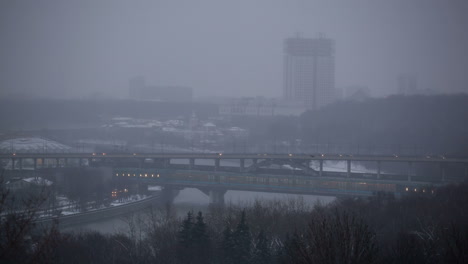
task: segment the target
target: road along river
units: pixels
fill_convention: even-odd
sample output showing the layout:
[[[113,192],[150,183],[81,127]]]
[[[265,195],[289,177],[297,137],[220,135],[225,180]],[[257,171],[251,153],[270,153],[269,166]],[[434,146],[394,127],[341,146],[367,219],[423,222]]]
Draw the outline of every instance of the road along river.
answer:
[[[64,232],[95,231],[108,234],[115,233],[128,233],[130,228],[131,222],[138,218],[139,213],[144,214],[144,211],[150,207],[157,208],[163,207],[160,202],[159,192],[155,192],[154,196],[144,200],[97,211],[84,213],[79,216],[75,215],[65,216],[61,217],[59,221],[60,225],[60,230]],[[228,191],[225,195],[225,204],[229,207],[229,204],[243,206],[248,206],[256,200],[268,201],[277,200],[285,201],[293,199],[302,199],[306,205],[311,206],[317,203],[326,204],[335,200],[335,197],[307,195],[300,195],[238,191]],[[174,201],[174,208],[179,217],[183,217],[189,211],[207,211],[209,202],[209,198],[199,190],[191,188],[186,188],[180,192]]]

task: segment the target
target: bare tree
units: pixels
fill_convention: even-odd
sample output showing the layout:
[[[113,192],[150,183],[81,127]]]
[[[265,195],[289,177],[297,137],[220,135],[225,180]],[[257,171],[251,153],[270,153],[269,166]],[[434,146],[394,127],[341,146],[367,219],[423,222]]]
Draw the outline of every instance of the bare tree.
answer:
[[[57,223],[55,220],[51,225],[43,227],[35,224],[39,216],[40,209],[47,199],[48,193],[43,189],[36,195],[17,197],[4,185],[3,171],[0,180],[0,258],[3,263],[36,263],[42,261],[50,260],[53,256],[45,253],[50,253],[58,238]]]
[[[359,263],[375,263],[377,260],[377,245],[375,235],[364,222],[352,214],[343,211],[334,210],[333,212],[322,214],[314,214],[305,233],[296,233],[286,244],[286,252],[291,262],[298,263],[346,263],[350,264]]]

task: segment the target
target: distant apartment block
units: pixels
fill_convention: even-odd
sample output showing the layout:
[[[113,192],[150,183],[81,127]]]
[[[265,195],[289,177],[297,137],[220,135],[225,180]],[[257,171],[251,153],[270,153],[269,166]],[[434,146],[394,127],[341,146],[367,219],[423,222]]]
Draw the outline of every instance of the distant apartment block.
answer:
[[[192,101],[193,95],[192,88],[181,86],[147,86],[144,77],[136,77],[131,79],[129,83],[129,93],[130,99],[139,100],[159,101],[172,102],[187,102]]]
[[[294,38],[287,38],[284,42],[284,73],[283,96],[285,100],[300,102],[308,109],[318,109],[334,101],[335,99],[335,70],[334,47],[334,41],[321,35],[317,38],[303,38],[298,36]]]
[[[223,102],[218,102],[219,106],[219,114],[223,116],[274,116],[278,115],[297,116],[304,112],[306,109],[299,105],[289,102],[281,101],[283,100],[270,99],[262,97],[246,97],[242,98],[232,98]]]

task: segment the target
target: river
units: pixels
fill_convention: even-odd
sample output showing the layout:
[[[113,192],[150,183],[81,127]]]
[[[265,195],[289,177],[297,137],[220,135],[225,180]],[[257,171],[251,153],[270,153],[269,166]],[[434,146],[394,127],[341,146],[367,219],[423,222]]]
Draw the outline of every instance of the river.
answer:
[[[230,204],[243,206],[247,206],[257,200],[263,200],[267,201],[276,200],[286,200],[302,198],[307,205],[312,206],[317,203],[326,204],[335,200],[335,197],[323,196],[286,194],[237,191],[228,191],[225,195],[225,204],[228,205]],[[129,233],[129,226],[130,216],[121,216],[119,217],[109,218],[93,222],[66,228],[61,231],[66,232],[97,231],[105,234],[124,233]],[[183,217],[189,210],[198,211],[204,211],[208,208],[209,200],[208,196],[207,196],[197,189],[191,188],[186,188],[180,192],[173,202],[179,217]]]

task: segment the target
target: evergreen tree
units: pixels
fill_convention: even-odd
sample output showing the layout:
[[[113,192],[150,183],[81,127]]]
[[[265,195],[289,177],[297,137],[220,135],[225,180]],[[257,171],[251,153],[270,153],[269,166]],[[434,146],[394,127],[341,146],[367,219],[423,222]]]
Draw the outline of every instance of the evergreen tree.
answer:
[[[191,256],[193,253],[192,247],[194,239],[193,236],[193,225],[194,227],[192,212],[188,212],[185,220],[181,224],[177,239],[177,257],[180,263],[190,263]]]
[[[208,233],[208,229],[201,212],[199,212],[194,222],[193,216],[193,212],[188,212],[186,219],[182,223],[178,234],[177,251],[178,261],[181,263],[210,263],[211,257],[211,247],[210,238]]]
[[[233,246],[234,246],[232,250],[235,263],[250,263],[251,255],[251,236],[249,228],[246,221],[245,210],[241,213],[241,218],[233,234]]]
[[[313,263],[313,262],[308,251],[309,247],[305,243],[303,235],[299,235],[296,231],[291,237],[288,235],[284,244],[283,252],[280,257],[281,263]]]
[[[199,212],[196,218],[196,221],[193,227],[192,232],[193,244],[192,246],[194,250],[193,263],[209,263],[211,258],[210,238],[208,233],[207,226],[205,222],[203,217],[202,212]]]
[[[234,244],[233,233],[229,224],[227,222],[224,230],[223,233],[223,238],[221,244],[221,249],[222,255],[221,259],[227,264],[235,263],[234,260],[234,256],[233,252]]]
[[[270,242],[266,236],[263,230],[261,230],[258,235],[256,241],[255,247],[252,258],[252,263],[264,263],[266,264],[271,262],[271,259]]]
[[[195,241],[198,242],[208,242],[209,240],[209,238],[207,230],[207,226],[205,222],[203,217],[202,212],[199,212],[196,218],[196,221],[194,225],[193,226],[193,231],[192,233]]]

